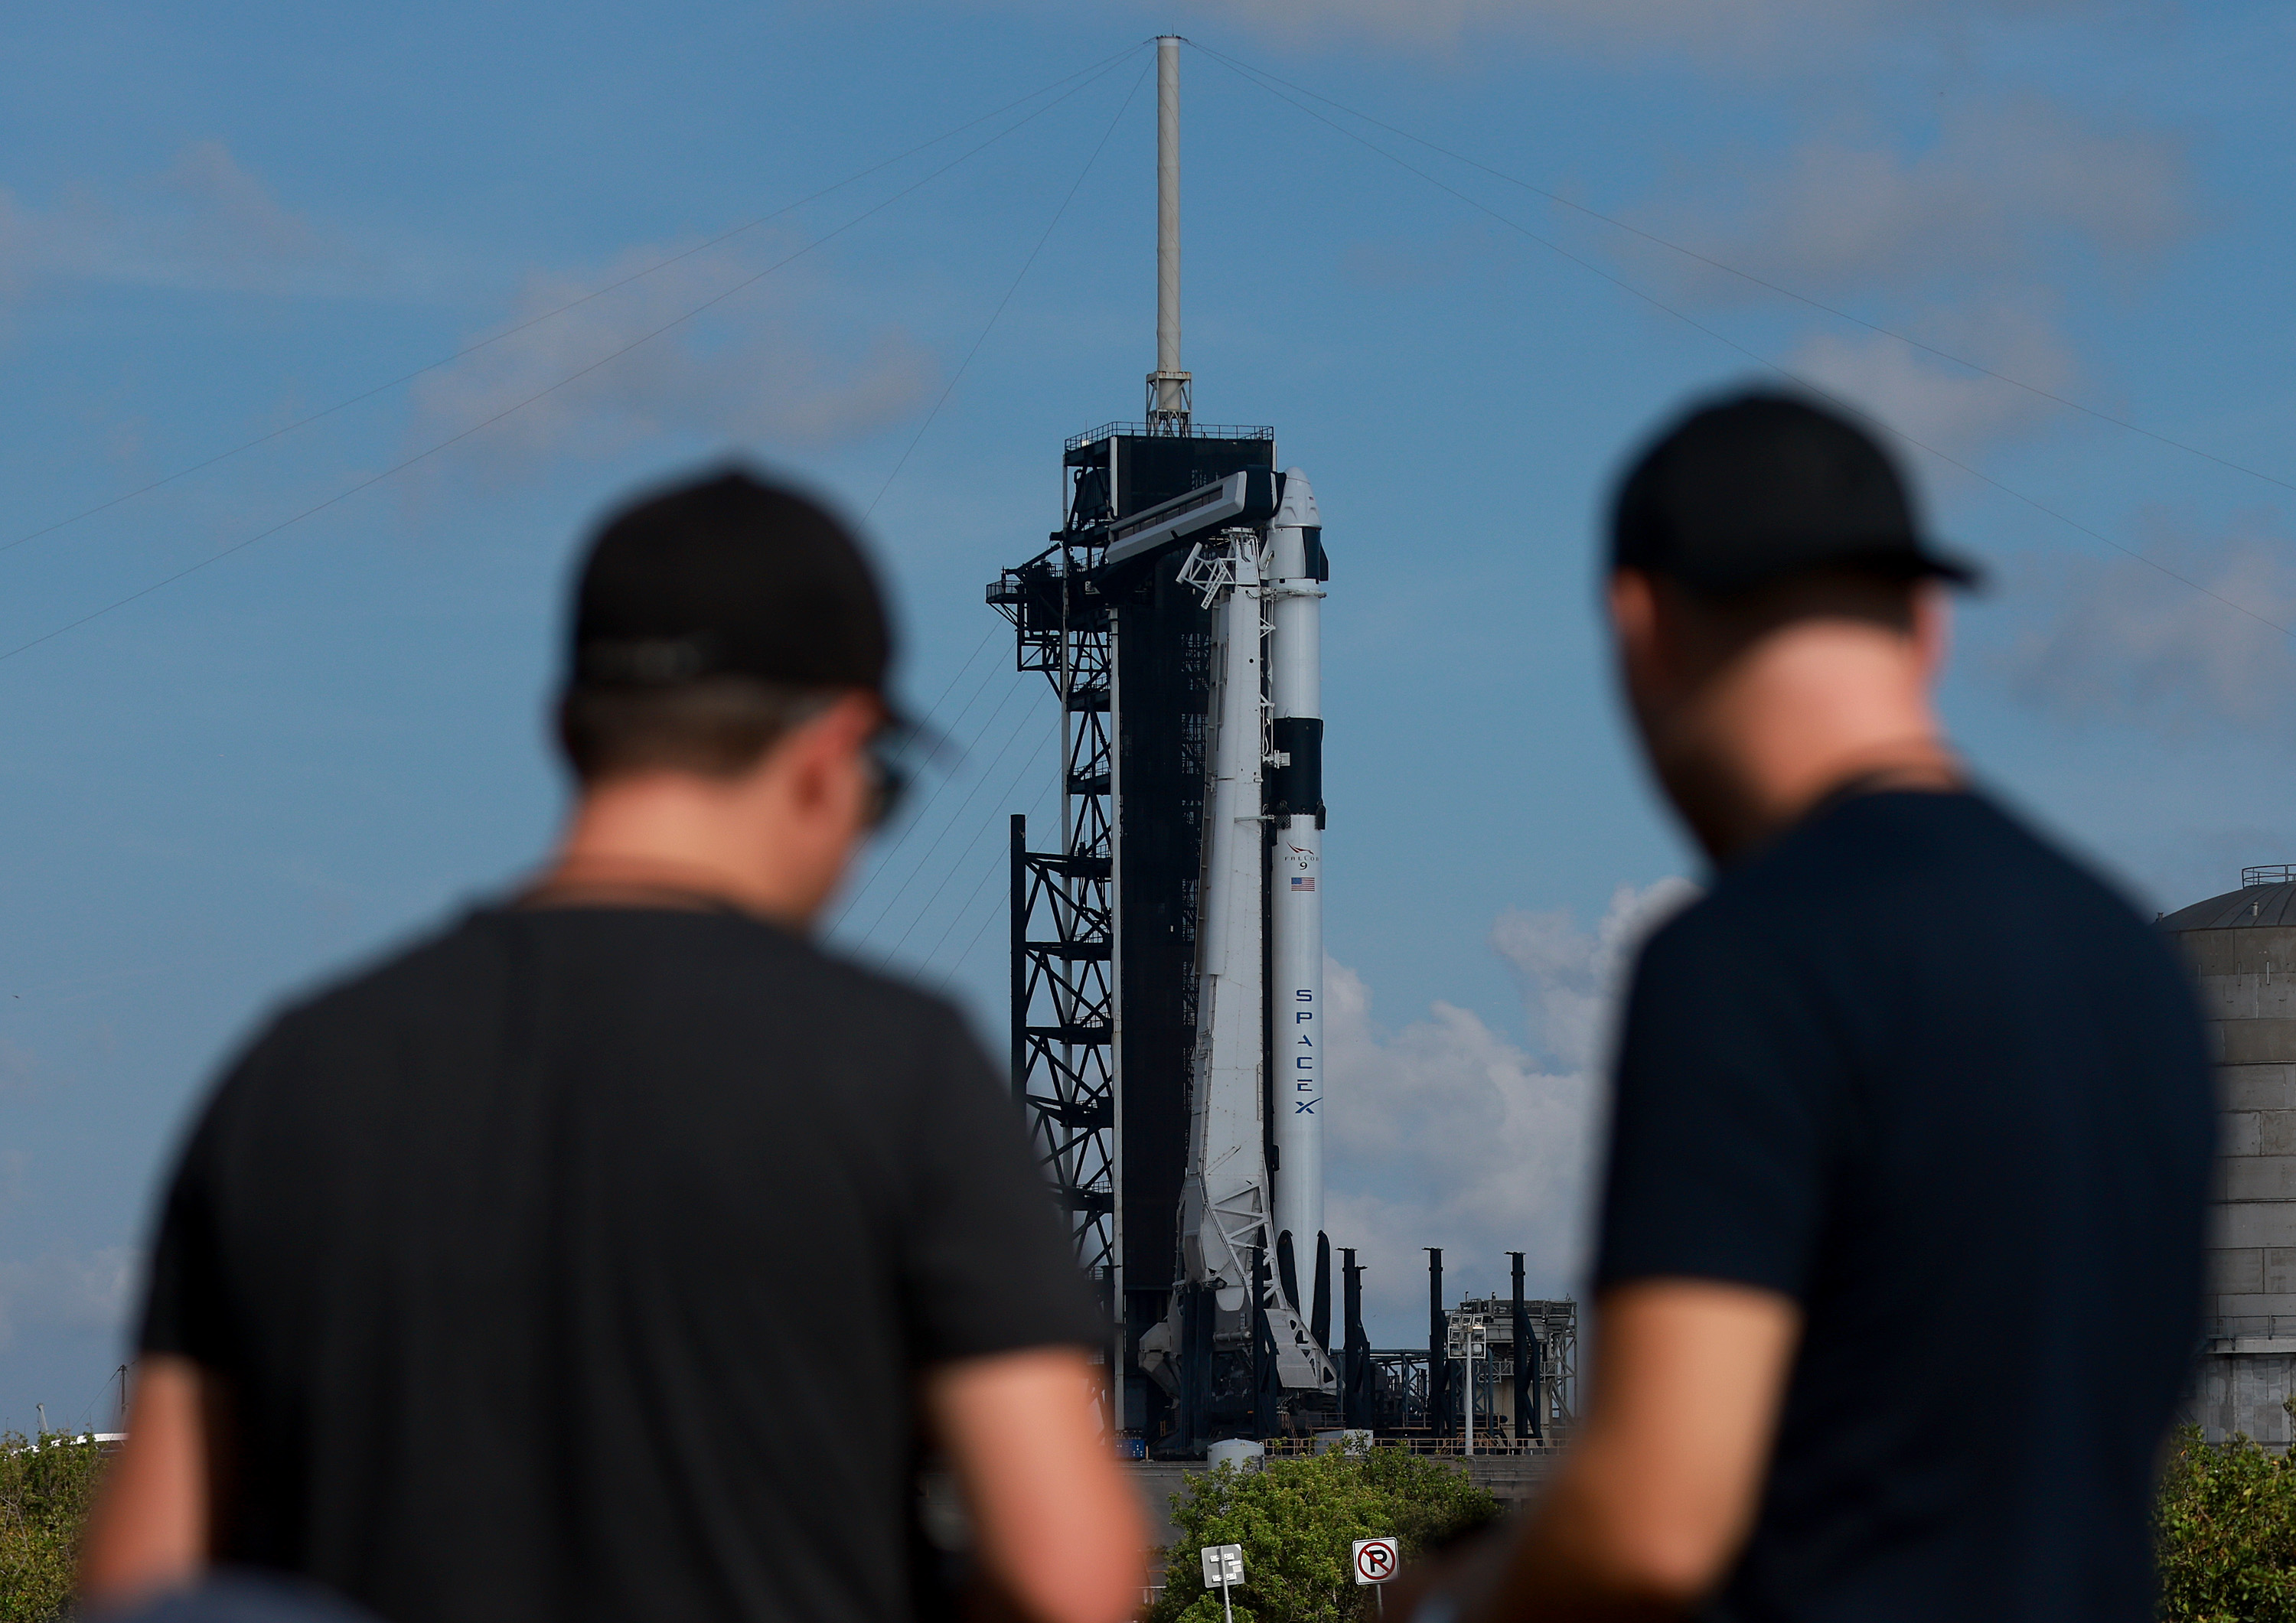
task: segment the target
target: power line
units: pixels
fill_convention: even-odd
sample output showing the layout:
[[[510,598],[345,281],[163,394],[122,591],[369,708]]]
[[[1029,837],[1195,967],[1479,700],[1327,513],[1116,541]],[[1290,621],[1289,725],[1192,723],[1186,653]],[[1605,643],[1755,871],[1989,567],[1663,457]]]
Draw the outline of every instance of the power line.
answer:
[[[996,828],[997,817],[992,814],[979,828],[963,853],[948,865],[932,895],[925,900],[901,936],[883,955],[889,960],[896,957],[955,877],[969,861],[983,837]],[[1025,759],[996,799],[1001,802],[1007,799],[1043,758],[1053,741],[1050,737],[1040,741],[1036,750]],[[954,922],[944,929],[940,940],[944,940],[954,927]]]
[[[991,627],[919,720],[918,726],[921,731],[930,730],[932,721],[948,697],[996,636],[997,628]]]
[[[1108,143],[1124,118],[1147,76],[1144,67],[1098,142],[1090,153],[1050,220],[958,366],[942,392],[895,464],[864,514],[865,519],[873,512],[909,460],[973,360],[1039,257],[1099,160]],[[940,832],[892,898],[880,912],[864,936],[865,939],[889,918],[909,887],[926,869],[947,832],[962,817],[1012,745],[1026,729],[1025,717],[1015,727],[997,758],[984,773],[964,801],[943,825]],[[897,955],[946,889],[950,878],[959,872],[972,850],[978,847],[981,835],[978,831],[964,853],[945,873],[939,884],[925,901],[887,956]],[[1042,756],[1048,742],[1042,742],[1003,791],[1008,795]],[[937,953],[958,921],[954,917],[935,944],[933,951]],[[832,927],[835,928],[860,898],[857,892],[853,902],[849,903]],[[1009,703],[1012,695],[1009,692],[988,724],[993,726],[996,715],[1001,715],[1004,703]],[[969,908],[972,900],[969,897],[964,907]],[[1015,691],[1026,684],[1015,684]],[[901,838],[906,840],[907,830]]]
[[[1100,140],[1095,146],[1041,235],[987,321],[932,408],[890,471],[864,514],[865,519],[873,513],[905,466],[975,357],[1046,246],[1103,152],[1106,145],[1137,94],[1139,87],[1145,80],[1147,70],[1144,67]],[[832,931],[844,921],[876,877],[885,872],[891,857],[918,824],[913,822],[908,829],[905,829],[894,846],[869,879],[840,912],[831,927]],[[923,865],[938,848],[939,840],[937,836],[933,848],[928,851],[895,897],[877,916],[869,928],[871,932],[889,916],[899,896],[922,870]],[[1009,702],[1011,695],[1008,692],[1004,702]],[[1001,716],[1003,706],[1001,702],[997,713]],[[942,832],[946,833],[947,825],[944,824]],[[965,805],[971,805],[969,795]],[[989,724],[994,725],[995,716]]]
[[[868,877],[832,922],[824,934],[833,934],[855,911],[870,889],[890,871],[893,858],[923,824],[922,807],[919,816],[912,819]],[[980,736],[968,754],[977,757],[980,747],[980,740],[984,740],[1023,684],[1016,682],[1007,689],[980,730]],[[970,713],[973,703],[985,693],[997,668],[992,665],[986,672],[957,718],[960,723],[964,716]],[[939,838],[946,834],[949,824],[946,820],[939,826],[940,832],[936,835],[934,844],[910,871],[908,878],[903,881],[903,889],[914,879],[922,864],[938,847]],[[860,933],[864,939],[882,923],[900,894],[897,889],[892,901],[888,902]],[[953,775],[937,790],[933,799],[926,801],[927,806],[933,805],[955,781]],[[1016,729],[1026,723],[1022,721],[1015,724]]]
[[[882,926],[912,885],[922,875],[948,834],[964,815],[1020,737],[1028,730],[1029,719],[1025,713],[1014,725],[998,752],[947,821],[944,823],[931,845],[889,901],[860,935],[865,940]],[[1013,698],[1029,685],[1024,678],[1017,679],[992,715],[984,733],[993,726]]]
[[[923,822],[925,812],[933,806],[954,780],[954,774],[938,777],[890,845],[875,859],[870,872],[840,908],[823,933],[824,937],[833,934],[869,890],[890,869],[893,859]],[[945,731],[952,735],[988,687],[997,670],[993,663],[986,670]],[[998,627],[991,627],[983,639],[982,646],[997,635]]]
[[[936,987],[936,991],[945,993],[956,973],[970,958],[989,924],[996,918],[996,909],[992,907],[961,953],[951,963]],[[998,873],[998,865],[992,864],[960,912],[959,919],[974,906],[989,880]],[[1032,816],[1041,807],[1054,785],[1047,782],[1028,810],[1028,815]],[[935,943],[934,955],[938,954],[940,943]],[[930,955],[925,962],[932,961]]]
[[[482,420],[266,529],[222,548],[194,563],[37,637],[0,652],[0,661],[5,661],[137,601],[275,535],[419,463],[545,398],[676,328],[855,227],[1000,141],[1097,80],[1096,74],[918,180],[780,259],[568,375]]]
[[[921,976],[932,966],[950,936],[969,916],[990,881],[1009,862],[1009,855],[1000,854],[1001,860],[993,860],[988,865],[973,889],[953,914],[939,937],[920,960],[919,971]],[[936,985],[936,989],[945,988],[955,968],[960,967],[972,948],[969,943],[965,951],[945,970]],[[1049,789],[1040,792],[1039,802]],[[972,940],[978,942],[977,931]]]
[[[2286,635],[2291,629],[2230,599],[1886,422],[1872,417],[1854,403],[1698,320],[1597,264],[1572,251],[1270,86],[1228,59],[1199,46],[1246,80],[1455,198],[1652,307],[1868,424],[1873,429],[1913,447],[2239,613]]]
[[[236,446],[0,545],[2,553],[68,527],[291,433],[462,359],[813,203],[1057,88],[1074,78],[1110,67],[1140,46],[1135,45],[1066,76],[787,205],[730,228],[694,246],[665,258],[449,354]]]
[[[1490,166],[1274,74],[1191,40],[1195,48],[1234,70],[1284,86],[1371,125],[1556,204],[1773,293],[2092,418],[2282,488],[2296,491],[2296,482],[2265,472],[2024,381],[1791,289]]]
[[[1133,102],[1149,70],[1144,67],[1057,209],[957,368],[864,513],[865,519],[873,512],[917,447],[1046,246]]]

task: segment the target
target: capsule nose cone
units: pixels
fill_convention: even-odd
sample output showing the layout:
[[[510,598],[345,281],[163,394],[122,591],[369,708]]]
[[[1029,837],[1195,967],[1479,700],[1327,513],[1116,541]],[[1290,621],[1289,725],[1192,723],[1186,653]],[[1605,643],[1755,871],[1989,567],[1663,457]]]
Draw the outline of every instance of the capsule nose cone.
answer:
[[[1305,473],[1294,466],[1284,472],[1283,496],[1272,522],[1277,526],[1301,528],[1321,528],[1321,521],[1312,488]]]

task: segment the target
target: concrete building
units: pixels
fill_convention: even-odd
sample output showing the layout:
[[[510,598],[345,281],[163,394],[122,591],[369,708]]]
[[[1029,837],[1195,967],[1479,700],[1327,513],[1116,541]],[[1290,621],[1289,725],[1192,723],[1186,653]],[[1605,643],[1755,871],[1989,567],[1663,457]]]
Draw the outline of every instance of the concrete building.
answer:
[[[1459,1354],[1472,1326],[1479,1332],[1472,1386],[1476,1430],[1487,1445],[1513,1437],[1516,1411],[1516,1349],[1511,1299],[1496,1296],[1465,1299],[1447,1312],[1448,1344],[1455,1350],[1449,1378],[1453,1393],[1465,1390],[1466,1365]],[[1577,1303],[1567,1299],[1525,1299],[1525,1315],[1539,1356],[1532,1369],[1538,1416],[1536,1434],[1550,1443],[1567,1438],[1575,1423],[1578,1384]]]
[[[2286,1446],[2292,1437],[2286,1400],[2296,1389],[2296,866],[2245,869],[2242,888],[2182,909],[2159,922],[2178,941],[2199,977],[2221,1099],[2219,1159],[2210,1264],[2207,1336],[2190,1412],[2212,1441],[2240,1432],[2263,1443]]]

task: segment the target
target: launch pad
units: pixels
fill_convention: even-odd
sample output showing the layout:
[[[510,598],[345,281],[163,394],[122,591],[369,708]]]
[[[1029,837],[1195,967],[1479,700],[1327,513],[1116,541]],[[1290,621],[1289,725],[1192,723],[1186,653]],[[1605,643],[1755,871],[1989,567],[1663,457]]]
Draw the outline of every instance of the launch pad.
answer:
[[[1145,1452],[1198,1458],[1214,1439],[1349,1427],[1442,1436],[1468,1416],[1507,1413],[1519,1437],[1542,1435],[1541,1414],[1568,1414],[1568,1383],[1538,1381],[1549,1320],[1525,1317],[1518,1262],[1514,1307],[1504,1337],[1479,1328],[1475,1346],[1506,1343],[1513,1401],[1452,1387],[1437,1252],[1427,1352],[1375,1353],[1364,1335],[1354,1253],[1335,1259],[1323,1221],[1324,1031],[1320,611],[1330,573],[1315,496],[1303,471],[1278,462],[1274,429],[1195,423],[1190,375],[1180,367],[1177,38],[1158,41],[1158,349],[1142,422],[1103,424],[1064,445],[1062,521],[1041,552],[999,574],[986,596],[1015,628],[1019,668],[1045,676],[1061,708],[1060,819],[1053,848],[1030,849],[1024,817],[1012,818],[1012,1070],[1037,1152],[1108,1313],[1112,1425]]]

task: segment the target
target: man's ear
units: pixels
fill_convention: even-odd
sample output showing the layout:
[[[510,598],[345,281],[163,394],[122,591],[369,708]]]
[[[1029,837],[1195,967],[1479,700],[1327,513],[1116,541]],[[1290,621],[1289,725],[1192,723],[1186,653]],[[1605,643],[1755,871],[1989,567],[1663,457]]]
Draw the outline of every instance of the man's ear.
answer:
[[[800,799],[809,803],[829,795],[836,771],[864,748],[881,721],[883,707],[872,694],[856,692],[845,695],[794,730],[777,745]]]
[[[1660,609],[1655,584],[1646,571],[1623,568],[1611,574],[1606,590],[1608,611],[1619,659],[1630,687],[1637,692],[1648,692],[1659,674],[1660,645],[1659,626]]]
[[[1950,651],[1952,609],[1947,589],[1939,583],[1927,580],[1915,587],[1913,604],[1913,633],[1924,685],[1934,685],[1940,675]]]

